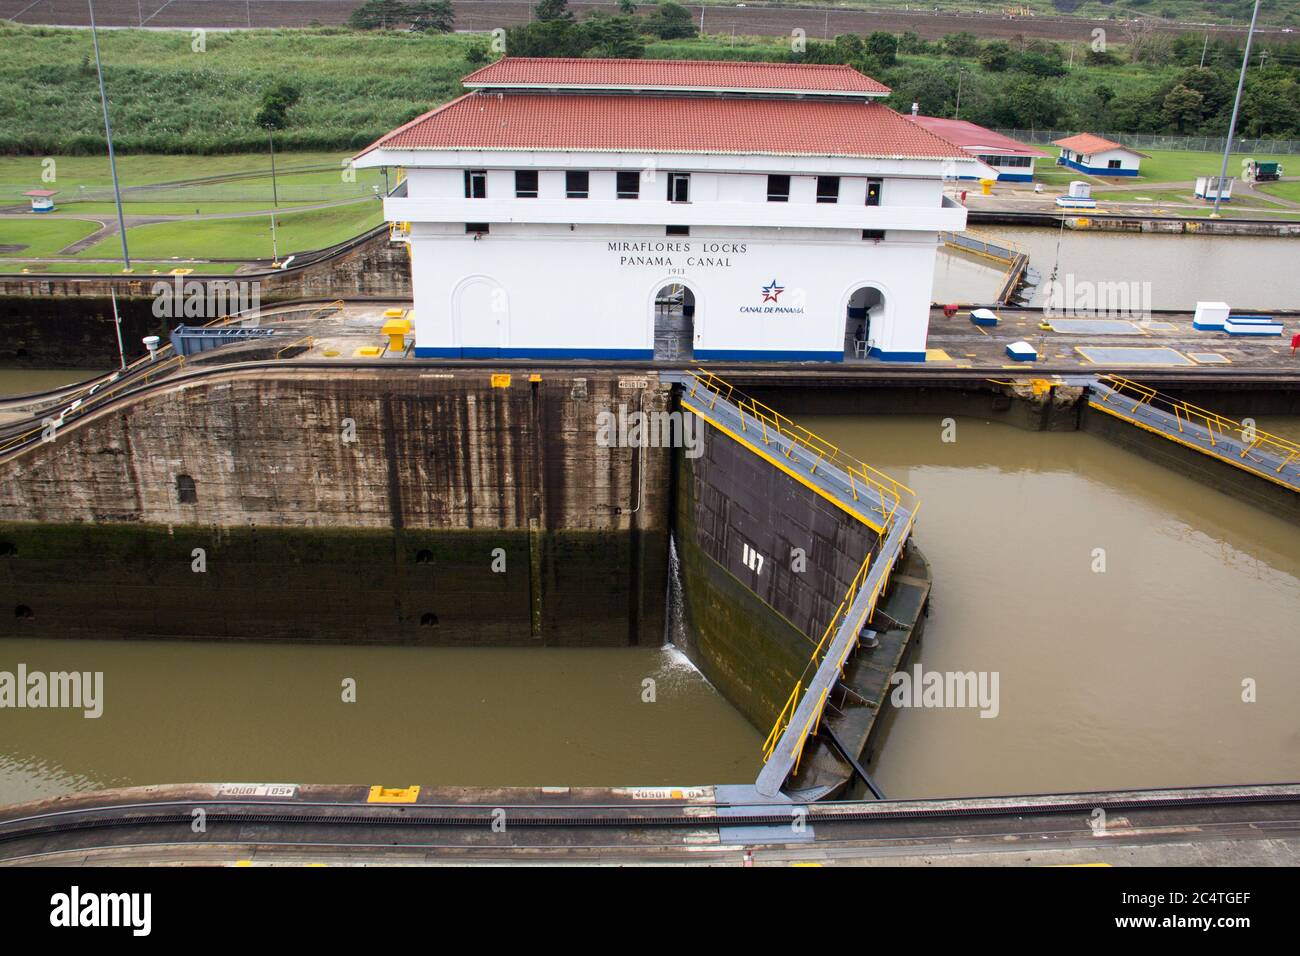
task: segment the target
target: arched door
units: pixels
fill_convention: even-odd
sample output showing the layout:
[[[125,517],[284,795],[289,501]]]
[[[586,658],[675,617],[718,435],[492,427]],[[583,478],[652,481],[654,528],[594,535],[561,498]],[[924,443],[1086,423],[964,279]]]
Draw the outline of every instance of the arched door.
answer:
[[[667,282],[657,289],[653,300],[654,318],[654,358],[668,361],[689,360],[693,354],[697,301],[694,292],[685,284],[678,282]]]
[[[456,290],[453,297],[453,315],[458,345],[465,356],[495,356],[504,348],[509,316],[508,299],[504,289],[492,279],[480,276],[467,279]]]
[[[883,318],[885,303],[883,293],[875,287],[865,286],[853,291],[849,298],[846,310],[845,339],[845,355],[850,358],[866,358],[873,341],[872,323]]]

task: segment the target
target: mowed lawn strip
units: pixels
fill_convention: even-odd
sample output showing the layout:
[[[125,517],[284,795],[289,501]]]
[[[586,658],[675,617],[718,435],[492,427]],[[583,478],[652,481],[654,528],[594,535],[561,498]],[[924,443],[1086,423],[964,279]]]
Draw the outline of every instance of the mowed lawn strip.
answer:
[[[90,235],[102,227],[99,222],[76,219],[57,219],[31,213],[31,219],[0,218],[0,257],[48,257],[57,255],[61,249]],[[22,246],[17,250],[5,252],[3,248],[12,245]]]
[[[269,214],[245,217],[172,222],[129,227],[127,236],[132,256],[150,259],[186,258],[221,259],[253,259],[270,258],[272,254],[271,222]],[[276,217],[276,237],[279,256],[324,248],[346,240],[372,228],[382,222],[382,207],[379,202],[368,200],[320,210],[282,214]],[[116,236],[91,246],[80,255],[89,258],[106,258],[116,255]]]

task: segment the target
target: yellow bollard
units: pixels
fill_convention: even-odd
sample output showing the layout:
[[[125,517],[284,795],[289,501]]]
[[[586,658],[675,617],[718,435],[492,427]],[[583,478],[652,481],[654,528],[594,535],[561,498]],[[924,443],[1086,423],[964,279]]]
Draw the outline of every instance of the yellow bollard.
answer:
[[[405,351],[405,337],[411,330],[412,325],[409,319],[401,318],[391,318],[384,322],[381,328],[381,333],[389,337],[388,351],[392,352],[401,353]]]
[[[982,193],[984,195],[991,195],[993,185],[996,180],[990,179],[981,179],[980,182]]]

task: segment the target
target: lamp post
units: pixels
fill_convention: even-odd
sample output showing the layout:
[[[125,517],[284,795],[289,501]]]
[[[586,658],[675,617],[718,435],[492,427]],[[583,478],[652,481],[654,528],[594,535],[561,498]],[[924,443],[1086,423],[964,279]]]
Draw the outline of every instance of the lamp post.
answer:
[[[124,272],[132,272],[118,178],[110,122],[93,6],[93,0],[88,0],[91,33],[95,56],[98,82],[106,134],[107,145],[114,190],[124,266]]]
[[[1255,0],[1246,42],[1241,69],[1223,155],[1220,176],[1218,180],[1212,217],[1219,218],[1219,213],[1224,181],[1228,164],[1243,91],[1260,0]]]

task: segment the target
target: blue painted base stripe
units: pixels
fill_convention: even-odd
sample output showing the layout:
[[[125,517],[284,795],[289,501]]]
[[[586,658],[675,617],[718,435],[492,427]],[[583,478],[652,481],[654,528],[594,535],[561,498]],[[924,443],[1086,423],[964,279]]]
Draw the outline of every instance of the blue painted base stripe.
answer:
[[[1073,160],[1058,159],[1058,165],[1064,165],[1079,171],[1093,175],[1106,177],[1121,176],[1138,176],[1139,170],[1135,169],[1118,169],[1087,167]]]
[[[870,351],[871,356],[876,357],[885,362],[925,362],[927,354],[923,351],[917,352],[885,352],[877,348],[873,347]]]
[[[842,351],[792,351],[770,350],[717,350],[695,349],[693,357],[698,360],[731,361],[796,361],[841,362],[845,359]]]
[[[454,358],[502,358],[559,359],[651,360],[654,356],[652,349],[601,349],[535,348],[509,348],[501,349],[481,348],[425,347],[416,346],[413,354],[419,358],[449,357]]]

